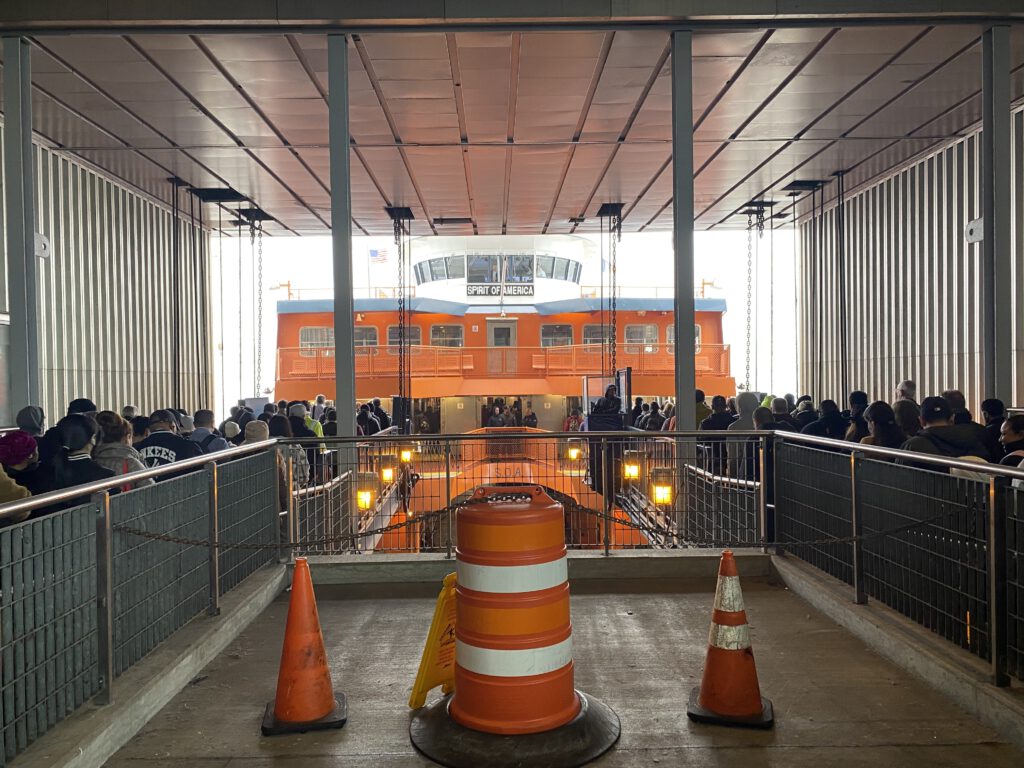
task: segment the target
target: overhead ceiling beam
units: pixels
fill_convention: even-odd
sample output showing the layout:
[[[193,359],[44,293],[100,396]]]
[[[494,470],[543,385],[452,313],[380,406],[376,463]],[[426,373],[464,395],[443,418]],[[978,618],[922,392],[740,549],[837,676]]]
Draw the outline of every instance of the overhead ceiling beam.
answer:
[[[577,121],[561,172],[542,230],[542,234],[547,234],[549,228],[568,173],[571,165],[596,93],[598,86],[603,75],[615,36],[615,32],[607,32],[604,37],[601,50],[598,57],[588,90]]]
[[[954,61],[974,49],[981,41],[977,38],[953,53],[887,100],[845,130],[839,139],[830,141],[819,150],[803,160],[785,174],[750,198],[762,197],[786,178],[793,176],[801,169],[837,144],[841,140],[865,140],[869,137],[850,137],[853,132],[913,91]],[[802,138],[810,129],[868,82],[881,74],[884,69],[893,64],[935,28],[929,27],[924,30],[848,93],[799,132],[796,138]],[[895,138],[888,144],[850,167],[842,170],[850,171],[886,151],[900,142],[912,137],[917,131],[958,107],[963,101],[946,109],[903,136]],[[720,196],[717,201],[700,213],[698,217],[705,214],[733,191],[737,184],[732,189]],[[714,224],[712,228],[722,224],[737,213],[738,208]],[[797,204],[795,200],[779,212],[787,212]],[[938,137],[935,143],[941,143],[951,137]],[[740,185],[751,177],[752,173],[741,179]]]
[[[502,219],[502,234],[507,234],[513,150],[517,109],[521,48],[521,33],[516,32],[512,34],[506,134],[506,158],[503,182]]]
[[[325,106],[329,109],[329,94],[325,85],[321,82],[308,58],[293,34],[286,34],[285,38],[293,54],[309,80],[320,96]],[[350,136],[350,141],[353,151],[382,198],[385,207],[389,207],[391,203],[376,177],[370,170],[364,157],[357,147],[355,138]],[[352,222],[365,236],[370,233],[352,216]],[[293,145],[302,149],[303,145]],[[330,190],[328,186],[328,194]]]
[[[587,211],[592,203],[622,145],[625,141],[654,85],[658,77],[666,65],[671,52],[671,35],[654,66],[649,77],[637,99],[618,136],[616,143],[589,194],[584,204],[578,212],[576,218],[585,219]],[[574,223],[569,234],[574,233],[579,225]]]
[[[181,148],[175,140],[133,110],[129,108],[116,97],[39,40],[32,38],[31,43],[64,68],[78,80],[87,86],[121,112],[158,137],[169,146],[165,148],[177,151],[216,180],[225,186],[233,186],[230,182],[185,149]],[[180,175],[175,171],[145,154],[145,149],[134,147],[126,140],[56,97],[35,85],[36,90],[48,96],[70,113],[101,131],[157,167],[169,177]],[[277,222],[287,231],[298,234],[283,222]],[[161,199],[155,191],[146,192],[157,199]],[[225,213],[232,213],[225,208]],[[157,151],[162,148],[152,148]]]
[[[471,161],[468,151],[469,138],[465,113],[464,95],[463,90],[456,33],[445,34],[446,43],[453,86],[453,93],[456,109],[459,128],[459,140],[469,208],[469,215],[474,235],[479,234],[476,219],[474,193],[471,168]]]
[[[387,100],[364,43],[358,35],[352,35],[352,41],[388,125],[419,204],[424,213],[427,224],[434,235],[438,234],[432,221],[432,217],[414,173],[403,143],[401,135],[396,122],[388,104]]]
[[[195,96],[186,88],[141,45],[129,35],[124,35],[122,39],[141,56],[163,77],[177,90],[202,114],[206,117],[233,142],[256,164],[260,167],[272,178],[297,202],[305,208],[329,230],[329,225],[322,215],[317,211],[298,194],[266,163],[260,158]]]

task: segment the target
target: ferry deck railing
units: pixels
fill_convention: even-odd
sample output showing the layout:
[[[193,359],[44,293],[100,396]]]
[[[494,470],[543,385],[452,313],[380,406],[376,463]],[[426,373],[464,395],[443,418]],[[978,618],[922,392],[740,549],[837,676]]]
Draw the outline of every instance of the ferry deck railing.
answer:
[[[562,346],[467,347],[412,345],[408,358],[412,376],[473,379],[515,377],[529,379],[565,376],[598,375],[607,370],[607,348],[599,343]],[[334,347],[287,347],[278,349],[277,359],[278,380],[285,381],[329,379],[335,376]],[[631,366],[634,375],[674,376],[675,345],[662,343],[635,343],[620,341],[617,348],[617,364],[621,367]],[[394,377],[398,375],[398,346],[358,346],[354,350],[355,375],[359,378]],[[695,362],[698,375],[726,377],[730,375],[730,345],[703,344],[695,352]]]

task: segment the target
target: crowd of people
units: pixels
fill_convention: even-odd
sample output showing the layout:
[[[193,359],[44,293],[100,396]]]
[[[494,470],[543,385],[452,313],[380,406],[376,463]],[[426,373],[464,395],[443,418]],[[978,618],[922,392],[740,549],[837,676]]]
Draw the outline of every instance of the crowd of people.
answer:
[[[788,431],[884,448],[963,459],[975,462],[990,462],[1017,467],[1024,465],[1024,415],[1007,416],[1005,404],[997,399],[986,399],[981,405],[980,419],[975,419],[967,407],[963,392],[953,389],[925,398],[918,404],[915,383],[909,380],[899,383],[891,402],[880,400],[872,402],[864,391],[850,392],[844,409],[832,399],[823,399],[816,407],[810,395],[776,397],[762,393],[743,392],[733,399],[715,395],[708,407],[702,392],[697,392],[698,426],[699,431],[746,431],[763,430]],[[911,457],[896,459],[900,464],[916,465]],[[652,403],[648,424],[655,411]]]
[[[321,394],[313,401],[282,401],[266,404],[258,415],[242,401],[230,409],[230,416],[218,425],[211,409],[200,409],[191,414],[176,408],[162,408],[144,416],[136,405],[126,405],[118,411],[100,409],[87,397],[71,401],[64,416],[49,429],[43,408],[32,405],[21,408],[16,417],[17,429],[0,434],[0,504],[166,465],[273,438],[312,438],[338,435],[337,413]],[[316,471],[320,450],[293,445],[282,448],[284,457],[293,457],[294,482],[304,485]],[[361,434],[374,434],[390,426],[390,418],[377,399],[361,406],[357,418]],[[126,491],[154,484],[154,479],[143,479],[112,487],[113,492]],[[5,522],[17,522],[30,516],[28,512],[8,518]],[[76,498],[54,509],[81,503],[86,499]],[[54,510],[47,508],[36,515]]]
[[[481,426],[490,428],[517,427],[538,428],[538,418],[532,407],[532,401],[526,401],[525,407],[522,398],[515,398],[511,403],[507,403],[503,398],[495,398],[492,405],[482,407],[481,420]]]

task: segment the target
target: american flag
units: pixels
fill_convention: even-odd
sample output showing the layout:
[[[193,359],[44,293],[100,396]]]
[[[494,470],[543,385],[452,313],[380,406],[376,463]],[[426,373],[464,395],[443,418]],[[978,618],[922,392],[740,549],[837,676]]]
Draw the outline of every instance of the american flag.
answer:
[[[387,262],[388,257],[388,253],[386,249],[371,249],[369,252],[369,259],[371,263],[377,263],[382,264]]]

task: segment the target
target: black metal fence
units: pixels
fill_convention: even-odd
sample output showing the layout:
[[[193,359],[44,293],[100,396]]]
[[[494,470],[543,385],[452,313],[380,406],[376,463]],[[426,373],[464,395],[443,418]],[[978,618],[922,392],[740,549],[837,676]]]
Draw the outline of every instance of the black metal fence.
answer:
[[[99,691],[96,596],[96,504],[87,504],[0,530],[0,660],[2,675],[0,686],[0,740],[0,765],[10,759],[89,700]]]
[[[856,603],[875,599],[990,664],[995,684],[1008,685],[1010,675],[1024,680],[1024,554],[1024,492],[1012,484],[1024,482],[1019,472],[996,466],[941,458],[910,454],[800,436],[776,436],[774,512],[778,550],[801,559],[852,586]]]
[[[291,491],[290,520],[288,526],[297,554],[343,554],[349,552],[439,552],[451,555],[456,543],[453,512],[479,485],[541,485],[566,508],[566,545],[574,549],[659,548],[718,544],[759,545],[765,508],[759,462],[769,435],[740,433],[727,440],[700,435],[666,435],[640,432],[554,434],[528,430],[496,429],[465,435],[413,437],[307,439],[280,447]]]
[[[0,507],[0,518],[30,508],[34,517],[0,530],[0,765],[4,765],[51,728],[91,700],[101,704],[109,701],[112,681],[201,613],[217,613],[220,596],[277,556],[275,549],[213,549],[206,543],[216,537],[235,543],[273,542],[280,514],[275,447],[268,443],[163,468],[38,497]],[[148,476],[158,480],[155,484],[126,492],[116,491]],[[65,510],[62,506],[91,495],[91,501]]]
[[[1024,501],[1024,473],[916,455],[929,469],[897,463],[908,454],[801,436],[764,433],[549,433],[519,430],[490,430],[472,435],[328,439],[263,444],[134,476],[159,476],[156,486],[112,495],[101,482],[50,497],[50,502],[71,503],[92,492],[91,502],[0,530],[0,765],[89,699],[107,702],[112,680],[201,613],[217,614],[220,596],[284,553],[345,555],[378,552],[439,552],[451,556],[456,546],[454,519],[458,507],[480,485],[541,485],[564,505],[568,546],[614,553],[617,549],[728,546],[777,547],[851,586],[855,601],[877,600],[991,664],[996,683],[1024,676]],[[0,516],[47,502],[42,498],[0,508]]]

